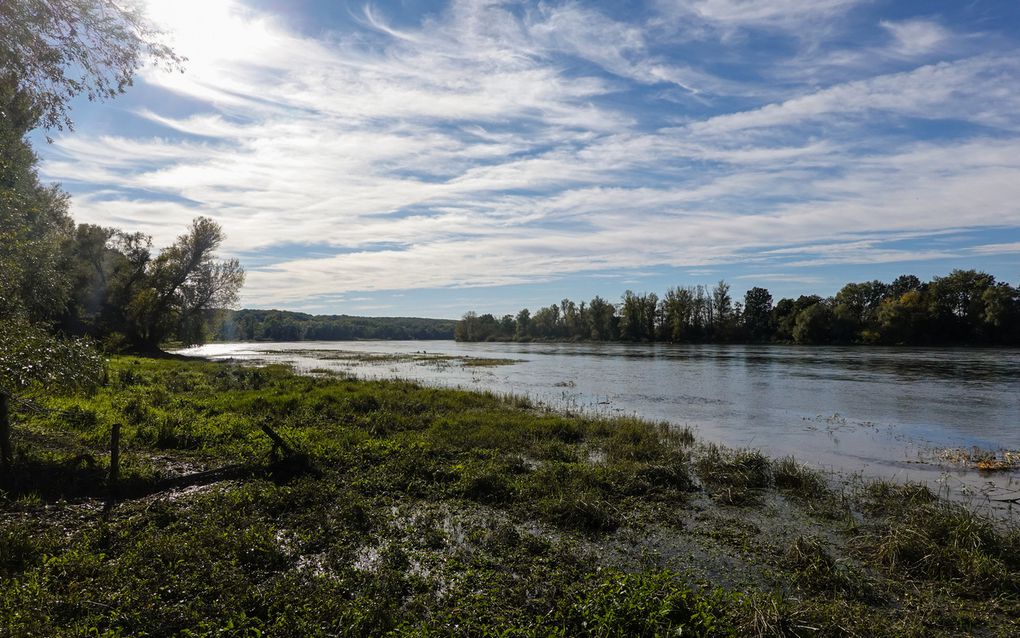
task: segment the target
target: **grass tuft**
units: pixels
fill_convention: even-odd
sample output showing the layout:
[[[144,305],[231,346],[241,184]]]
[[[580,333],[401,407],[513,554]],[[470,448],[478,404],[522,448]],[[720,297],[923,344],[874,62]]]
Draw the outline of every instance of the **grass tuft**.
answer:
[[[773,485],[773,469],[771,460],[758,451],[752,450],[727,451],[715,445],[708,445],[697,458],[695,465],[699,477],[704,484],[710,488],[711,495],[722,503],[734,505],[755,504],[760,502],[760,491]]]
[[[784,457],[773,464],[773,479],[776,487],[806,500],[818,499],[828,495],[829,491],[824,478],[819,472],[810,469],[800,464],[792,457]]]
[[[871,558],[891,572],[902,572],[912,577],[943,582],[956,582],[970,590],[1020,594],[1020,580],[1016,571],[1020,566],[1020,530],[1013,528],[1000,530],[992,522],[956,505],[934,502],[926,502],[911,508],[898,511],[871,531]]]

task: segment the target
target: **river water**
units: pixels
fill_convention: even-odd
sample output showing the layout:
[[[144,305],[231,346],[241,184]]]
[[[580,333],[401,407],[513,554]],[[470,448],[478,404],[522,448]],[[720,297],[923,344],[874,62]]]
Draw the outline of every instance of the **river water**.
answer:
[[[998,499],[1020,496],[1020,475],[1015,471],[984,473],[950,461],[948,449],[972,451],[974,447],[999,454],[1020,451],[1020,349],[896,349],[841,347],[555,343],[459,343],[451,341],[362,341],[356,342],[221,343],[183,350],[180,354],[258,362],[286,362],[301,372],[333,370],[363,378],[404,378],[427,384],[524,395],[553,409],[609,415],[631,415],[692,427],[703,439],[731,446],[757,448],[773,456],[792,455],[811,466],[876,477],[929,482],[941,490]],[[499,365],[483,365],[486,359],[505,360]]]

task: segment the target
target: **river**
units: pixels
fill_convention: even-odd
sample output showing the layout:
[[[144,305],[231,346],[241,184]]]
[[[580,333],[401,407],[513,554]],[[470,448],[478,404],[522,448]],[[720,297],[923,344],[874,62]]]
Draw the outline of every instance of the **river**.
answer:
[[[926,482],[945,492],[996,498],[1020,495],[1020,474],[1015,471],[984,473],[953,462],[951,451],[1020,452],[1020,350],[943,348],[911,349],[841,347],[566,343],[459,343],[451,341],[358,341],[354,342],[219,343],[179,351],[183,354],[219,359],[288,363],[301,373],[330,369],[363,378],[404,378],[427,384],[523,395],[558,410],[609,415],[632,415],[691,427],[703,439],[731,446],[757,448],[773,456],[791,455],[814,467],[875,477]]]

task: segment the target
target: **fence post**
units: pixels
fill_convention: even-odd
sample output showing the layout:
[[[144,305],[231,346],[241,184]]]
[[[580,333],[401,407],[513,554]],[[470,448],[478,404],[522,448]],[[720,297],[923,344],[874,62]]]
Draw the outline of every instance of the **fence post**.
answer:
[[[111,501],[115,497],[117,489],[117,484],[119,480],[119,469],[120,453],[119,448],[121,423],[114,423],[111,428],[110,451],[109,488]]]
[[[10,419],[10,398],[6,392],[0,389],[0,479],[6,480],[7,474],[10,470],[13,462],[13,458],[11,442]]]

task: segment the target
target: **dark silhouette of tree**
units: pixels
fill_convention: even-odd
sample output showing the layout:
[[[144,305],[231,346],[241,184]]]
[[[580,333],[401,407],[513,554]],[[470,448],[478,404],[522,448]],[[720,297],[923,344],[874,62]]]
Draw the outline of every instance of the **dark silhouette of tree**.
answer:
[[[743,315],[744,326],[749,339],[753,341],[765,341],[772,337],[772,322],[773,300],[772,296],[766,288],[754,287],[745,292]]]
[[[890,285],[887,291],[887,297],[898,298],[908,292],[920,290],[924,287],[919,278],[913,275],[901,275],[894,280]]]

